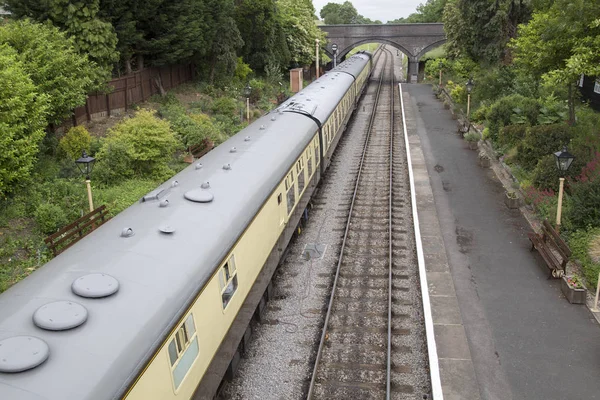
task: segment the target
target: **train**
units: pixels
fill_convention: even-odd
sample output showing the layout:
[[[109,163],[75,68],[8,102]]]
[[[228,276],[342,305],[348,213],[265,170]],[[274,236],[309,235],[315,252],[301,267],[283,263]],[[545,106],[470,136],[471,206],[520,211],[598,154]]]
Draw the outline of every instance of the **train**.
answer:
[[[304,213],[373,70],[373,54],[358,52],[170,179],[27,277],[0,295],[0,400],[214,399],[224,378],[232,372],[250,332],[250,321],[268,298],[271,278]]]

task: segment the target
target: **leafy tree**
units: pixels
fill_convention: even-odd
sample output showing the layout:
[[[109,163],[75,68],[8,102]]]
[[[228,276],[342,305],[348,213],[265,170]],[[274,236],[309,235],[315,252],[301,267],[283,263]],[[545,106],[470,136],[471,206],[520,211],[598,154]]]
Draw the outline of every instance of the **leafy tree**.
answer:
[[[59,124],[71,115],[72,109],[85,104],[88,92],[92,86],[92,77],[96,75],[100,69],[94,64],[88,61],[87,56],[77,53],[74,47],[73,40],[51,25],[34,23],[28,20],[22,20],[11,22],[0,26],[0,43],[6,43],[16,50],[25,72],[28,74],[40,93],[48,94],[48,122],[52,124]]]
[[[276,11],[277,10],[275,0],[240,0],[237,5],[235,15],[238,28],[244,41],[244,45],[241,51],[244,60],[249,63],[252,69],[256,71],[264,71],[266,66],[270,63],[276,64],[279,67],[287,66],[291,57],[280,18]]]
[[[306,65],[312,63],[314,59],[314,53],[315,40],[318,39],[324,42],[326,38],[325,33],[318,29],[315,23],[315,10],[311,0],[278,0],[277,3],[281,17],[283,29],[287,40],[288,47],[292,56],[292,61],[302,65]]]
[[[575,97],[574,84],[581,74],[600,75],[600,18],[600,3],[595,1],[577,0],[556,0],[552,6],[544,11],[536,12],[529,23],[520,27],[518,38],[512,42],[515,56],[515,64],[522,69],[538,78],[546,80],[549,85],[563,85],[569,88],[570,122],[575,123]]]
[[[387,22],[388,24],[411,23],[429,23],[442,22],[444,9],[448,0],[427,0],[426,3],[422,3],[417,6],[417,12],[412,14],[405,18],[401,18]]]
[[[15,50],[5,44],[0,46],[0,188],[0,195],[4,196],[14,191],[16,184],[28,178],[38,151],[38,144],[44,136],[45,118],[48,96],[37,92],[35,86],[30,77],[26,74]]]
[[[41,2],[34,0],[7,0],[6,3],[9,9],[17,18],[28,17],[41,22],[49,20],[58,27],[66,31],[74,40],[75,48],[80,52],[88,55],[101,69],[96,70],[97,74],[94,78],[97,84],[101,85],[110,78],[113,64],[119,58],[116,49],[117,37],[110,23],[104,22],[98,17],[99,9],[99,0],[48,0]]]
[[[82,156],[82,151],[86,150],[89,154],[91,145],[91,136],[84,126],[77,126],[70,129],[65,136],[62,137],[59,143],[59,148],[73,161]]]
[[[360,17],[356,9],[350,1],[346,1],[342,4],[336,3],[329,3],[324,6],[320,12],[321,17],[327,25],[348,24],[358,24],[360,20]]]
[[[494,64],[499,61],[510,61],[510,55],[507,51],[507,44],[511,38],[515,37],[518,24],[525,22],[529,19],[531,12],[529,5],[525,0],[448,0],[444,13],[443,19],[448,40],[448,50],[450,55],[454,57],[464,55],[481,62]]]

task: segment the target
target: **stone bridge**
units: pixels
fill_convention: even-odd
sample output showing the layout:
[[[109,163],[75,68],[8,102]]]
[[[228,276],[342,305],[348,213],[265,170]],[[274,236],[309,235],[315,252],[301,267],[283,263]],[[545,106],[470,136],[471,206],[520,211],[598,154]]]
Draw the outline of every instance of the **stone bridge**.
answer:
[[[339,61],[356,46],[366,43],[377,43],[388,44],[398,49],[408,56],[409,64],[407,80],[411,82],[416,82],[418,74],[419,60],[424,54],[446,42],[446,37],[443,23],[422,23],[421,24],[371,25],[320,25],[320,29],[327,33],[328,42],[325,51],[333,60],[333,52],[332,47],[335,43],[338,47],[337,53]]]

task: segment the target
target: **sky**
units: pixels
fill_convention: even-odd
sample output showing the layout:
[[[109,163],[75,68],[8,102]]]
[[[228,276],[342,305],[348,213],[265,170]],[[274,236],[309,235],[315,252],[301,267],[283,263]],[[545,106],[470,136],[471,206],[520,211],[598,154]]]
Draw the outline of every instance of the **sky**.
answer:
[[[362,15],[373,20],[379,20],[385,23],[389,20],[393,20],[402,17],[406,17],[412,13],[416,12],[416,8],[420,3],[424,3],[426,0],[350,0],[360,15]],[[343,3],[345,0],[312,0],[318,17],[321,10],[328,2]]]

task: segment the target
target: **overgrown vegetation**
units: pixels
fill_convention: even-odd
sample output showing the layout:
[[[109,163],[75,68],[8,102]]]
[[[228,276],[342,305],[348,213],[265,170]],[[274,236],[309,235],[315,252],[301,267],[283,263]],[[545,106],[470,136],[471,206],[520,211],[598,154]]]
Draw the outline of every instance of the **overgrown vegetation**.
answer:
[[[600,74],[600,2],[560,0],[525,2],[514,0],[447,0],[443,15],[448,37],[445,55],[428,60],[425,70],[426,78],[437,84],[441,62],[443,74],[443,85],[461,107],[466,108],[465,82],[472,77],[476,84],[471,99],[472,121],[481,124],[485,138],[491,140],[496,151],[512,169],[529,203],[533,205],[541,218],[553,219],[556,214],[559,175],[553,154],[566,146],[577,158],[565,176],[566,180],[561,231],[584,266],[584,272],[587,282],[595,286],[599,267],[598,260],[592,262],[589,254],[592,238],[598,236],[600,225],[600,115],[579,101],[577,84],[582,74],[596,76]]]

